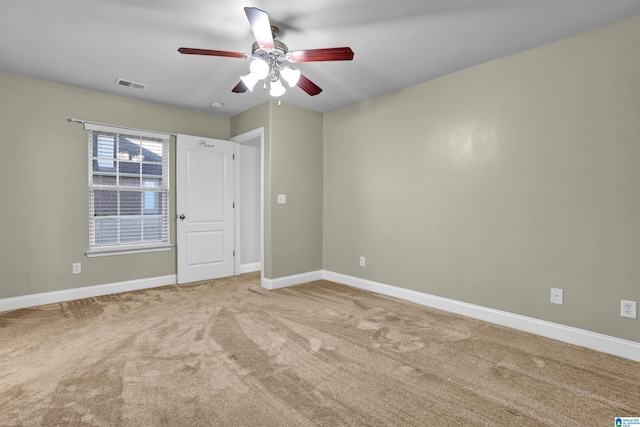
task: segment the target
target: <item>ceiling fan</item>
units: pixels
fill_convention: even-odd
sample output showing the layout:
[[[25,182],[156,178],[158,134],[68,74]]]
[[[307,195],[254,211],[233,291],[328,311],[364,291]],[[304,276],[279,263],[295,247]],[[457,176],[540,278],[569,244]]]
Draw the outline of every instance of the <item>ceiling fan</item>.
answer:
[[[248,90],[252,91],[258,81],[265,80],[264,85],[265,90],[268,80],[270,87],[270,96],[278,97],[284,94],[286,90],[281,81],[282,78],[290,87],[298,86],[311,96],[317,95],[322,92],[321,88],[300,73],[300,70],[289,67],[285,63],[353,60],[354,52],[348,47],[329,48],[289,51],[285,44],[275,39],[279,32],[278,28],[270,23],[268,15],[265,11],[252,7],[244,8],[256,41],[252,46],[251,54],[238,52],[192,48],[180,47],[177,52],[185,54],[239,58],[252,58],[249,74],[241,77],[241,81],[231,90],[235,93],[243,93]]]

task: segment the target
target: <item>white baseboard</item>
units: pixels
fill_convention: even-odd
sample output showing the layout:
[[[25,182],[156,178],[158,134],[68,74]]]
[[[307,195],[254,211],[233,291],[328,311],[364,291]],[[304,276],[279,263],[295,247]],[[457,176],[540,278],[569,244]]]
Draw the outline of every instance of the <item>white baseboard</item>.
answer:
[[[237,274],[242,274],[252,272],[260,271],[261,269],[261,264],[262,263],[259,262],[255,263],[241,264],[239,267],[239,273]]]
[[[640,343],[524,316],[467,303],[355,277],[323,270],[319,270],[300,274],[273,279],[262,278],[262,287],[272,290],[322,279],[398,298],[422,305],[466,316],[595,350],[640,362]],[[0,312],[54,303],[169,285],[176,283],[176,274],[156,277],[106,284],[0,299]]]
[[[316,271],[304,273],[273,279],[268,279],[263,277],[261,280],[261,286],[268,290],[272,290],[304,283],[312,281],[319,280],[323,279],[323,271],[321,270]]]
[[[130,291],[145,289],[174,284],[176,284],[176,275],[161,276],[114,283],[61,290],[15,297],[0,299],[0,312],[48,304],[112,294]]]
[[[458,301],[372,281],[329,271],[323,271],[323,279],[350,286],[394,297],[430,307],[458,314],[561,341],[640,362],[640,343],[546,321]]]

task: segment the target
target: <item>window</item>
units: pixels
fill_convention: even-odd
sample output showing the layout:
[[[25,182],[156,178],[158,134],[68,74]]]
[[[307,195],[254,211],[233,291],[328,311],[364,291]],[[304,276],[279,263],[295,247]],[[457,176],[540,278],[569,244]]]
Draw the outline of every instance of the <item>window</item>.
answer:
[[[88,136],[89,168],[89,245],[88,256],[107,255],[120,253],[170,249],[169,232],[169,136],[150,132],[124,129],[85,123],[85,129],[89,130]]]

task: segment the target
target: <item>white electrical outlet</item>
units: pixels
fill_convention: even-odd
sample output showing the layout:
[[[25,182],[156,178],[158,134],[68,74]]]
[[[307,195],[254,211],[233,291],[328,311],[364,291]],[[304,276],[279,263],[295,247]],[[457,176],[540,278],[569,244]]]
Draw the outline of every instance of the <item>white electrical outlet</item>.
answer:
[[[359,265],[362,267],[364,267],[366,262],[366,260],[364,256],[361,256],[360,259]]]
[[[551,288],[551,295],[550,302],[554,304],[564,305],[563,304],[563,289],[557,288]]]
[[[73,263],[72,266],[72,274],[80,274],[81,272],[81,263]]]
[[[637,302],[635,301],[621,300],[621,316],[624,317],[635,319],[637,318]]]
[[[280,204],[286,204],[286,194],[277,194],[277,203]]]

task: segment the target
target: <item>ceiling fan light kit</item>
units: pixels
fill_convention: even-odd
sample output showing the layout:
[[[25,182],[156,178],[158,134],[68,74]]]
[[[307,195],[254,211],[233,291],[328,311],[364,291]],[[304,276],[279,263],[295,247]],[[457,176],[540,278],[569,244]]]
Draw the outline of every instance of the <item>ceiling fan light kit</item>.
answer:
[[[258,81],[265,80],[264,85],[265,90],[267,80],[269,81],[270,95],[277,98],[285,94],[286,89],[281,80],[285,81],[289,87],[297,86],[310,95],[315,96],[322,92],[321,88],[301,74],[300,70],[284,65],[285,63],[353,60],[354,52],[349,47],[314,49],[289,52],[287,46],[280,41],[275,39],[279,32],[278,28],[271,25],[267,13],[259,9],[251,7],[245,7],[244,9],[256,40],[253,44],[251,54],[215,50],[188,48],[181,47],[177,50],[183,54],[245,58],[250,57],[254,58],[250,65],[250,72],[246,75],[240,77],[240,81],[231,91],[235,93],[242,93],[253,90]]]
[[[285,87],[282,84],[279,79],[275,79],[277,80],[271,81],[270,95],[273,97],[279,97],[283,95],[286,91]]]
[[[280,73],[282,77],[288,83],[289,87],[293,87],[296,86],[300,78],[301,73],[300,70],[291,68],[289,67],[283,67]]]
[[[256,83],[260,80],[265,79],[269,75],[270,69],[269,64],[263,60],[259,58],[255,58],[252,62],[250,66],[250,73],[246,75],[241,77],[241,79],[249,90],[252,91]]]

